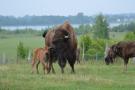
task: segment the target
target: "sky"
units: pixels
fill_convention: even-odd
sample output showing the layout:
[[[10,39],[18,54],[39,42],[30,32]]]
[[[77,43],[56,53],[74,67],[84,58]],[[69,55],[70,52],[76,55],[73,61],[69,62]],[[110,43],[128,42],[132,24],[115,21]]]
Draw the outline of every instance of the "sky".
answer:
[[[46,15],[58,15],[62,16],[75,15],[79,12],[83,12],[84,14],[89,16],[94,15],[99,13],[108,14],[113,14],[130,13],[135,13],[135,0],[0,0],[0,15],[7,16],[14,16],[19,17],[17,16],[34,15],[39,15],[37,16]]]

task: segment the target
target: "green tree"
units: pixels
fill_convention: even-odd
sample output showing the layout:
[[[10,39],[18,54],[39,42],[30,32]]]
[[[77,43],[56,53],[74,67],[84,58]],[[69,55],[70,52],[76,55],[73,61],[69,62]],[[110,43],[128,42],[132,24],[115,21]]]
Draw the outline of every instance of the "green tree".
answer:
[[[84,35],[80,37],[80,46],[83,47],[84,47],[84,52],[87,52],[91,44],[91,39],[88,35]]]
[[[19,45],[17,47],[17,57],[20,58],[25,59],[27,57],[28,53],[28,48],[24,47],[23,43],[21,42],[19,42]]]
[[[109,30],[107,21],[105,17],[101,14],[100,14],[98,15],[97,15],[95,19],[96,19],[95,22],[95,24],[93,26],[93,30],[94,38],[98,38],[109,39],[109,35],[108,30]]]
[[[85,24],[81,24],[78,28],[74,28],[76,33],[79,35],[84,34],[88,34],[86,33],[92,32],[92,28],[89,24],[83,25]]]

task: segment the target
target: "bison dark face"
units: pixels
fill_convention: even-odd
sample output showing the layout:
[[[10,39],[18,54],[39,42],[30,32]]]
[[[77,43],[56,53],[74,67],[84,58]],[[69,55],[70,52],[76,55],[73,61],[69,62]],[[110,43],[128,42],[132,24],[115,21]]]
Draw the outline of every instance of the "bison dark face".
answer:
[[[64,30],[56,30],[55,33],[53,40],[52,44],[53,42],[53,48],[56,49],[63,49],[61,47],[65,46],[65,44],[66,46],[68,42],[70,38],[70,37],[68,32]]]
[[[52,44],[49,48],[49,55],[50,53],[49,57],[50,55],[50,60],[53,60],[54,61],[55,60],[58,58],[59,54],[63,54],[60,52],[63,52],[66,46],[66,49],[68,44],[67,43],[70,38],[69,39],[69,35],[67,31],[61,30],[56,30],[53,38]],[[51,61],[49,61],[51,62],[53,62]]]
[[[107,53],[107,56],[105,58],[106,65],[110,65],[108,64],[112,63],[112,65],[116,56],[116,53],[112,47],[110,48],[109,49]]]
[[[70,36],[69,37],[69,33],[65,30],[56,30],[55,33],[53,41],[64,41],[68,40]]]
[[[105,57],[106,66],[107,64],[108,66],[111,62],[113,65],[113,58],[109,56]]]

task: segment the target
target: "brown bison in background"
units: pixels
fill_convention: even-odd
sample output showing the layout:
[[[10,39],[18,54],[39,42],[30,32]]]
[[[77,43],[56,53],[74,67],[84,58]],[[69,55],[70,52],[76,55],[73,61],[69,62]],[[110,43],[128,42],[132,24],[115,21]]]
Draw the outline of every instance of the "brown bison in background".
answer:
[[[52,63],[56,61],[58,58],[58,63],[61,68],[61,72],[64,73],[64,68],[66,64],[67,60],[70,65],[72,69],[72,72],[74,72],[74,66],[76,59],[77,42],[77,40],[76,35],[71,25],[67,22],[65,22],[65,23],[57,27],[52,30],[49,30],[46,35],[42,35],[45,36],[45,44],[48,48],[49,47],[50,54],[49,55],[49,60],[48,58],[50,68],[51,70]]]
[[[105,61],[108,66],[109,63],[113,63],[113,60],[118,56],[122,58],[123,58],[124,62],[125,71],[126,69],[127,71],[127,66],[129,59],[130,58],[135,57],[135,41],[129,42],[128,42],[122,41],[124,42],[120,42],[116,44],[111,46],[108,51],[108,55],[105,57]]]

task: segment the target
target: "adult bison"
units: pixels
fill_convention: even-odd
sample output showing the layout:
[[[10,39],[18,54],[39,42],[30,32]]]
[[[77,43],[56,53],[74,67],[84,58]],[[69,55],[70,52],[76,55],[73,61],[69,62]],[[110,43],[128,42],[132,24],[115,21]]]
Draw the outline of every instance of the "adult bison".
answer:
[[[113,60],[116,59],[114,58],[118,56],[122,58],[123,58],[124,62],[125,71],[126,69],[127,71],[127,66],[129,59],[130,58],[135,57],[135,41],[130,42],[132,41],[128,42],[123,41],[121,42],[120,42],[111,46],[108,51],[108,53],[106,57],[105,56],[105,61],[108,66],[109,63],[113,63]]]
[[[56,60],[57,59],[58,59],[58,63],[61,68],[61,72],[64,73],[64,68],[66,64],[67,60],[70,65],[72,69],[72,72],[74,72],[74,66],[76,59],[77,42],[77,40],[76,35],[71,25],[67,22],[65,22],[65,23],[57,27],[52,30],[49,30],[46,35],[42,35],[45,36],[45,45],[49,47],[50,54],[49,55],[49,65],[51,70],[51,66]]]

